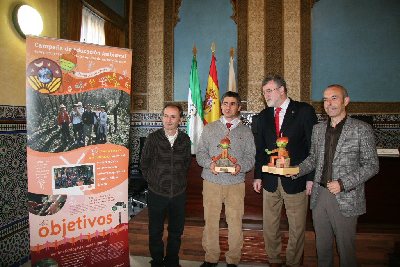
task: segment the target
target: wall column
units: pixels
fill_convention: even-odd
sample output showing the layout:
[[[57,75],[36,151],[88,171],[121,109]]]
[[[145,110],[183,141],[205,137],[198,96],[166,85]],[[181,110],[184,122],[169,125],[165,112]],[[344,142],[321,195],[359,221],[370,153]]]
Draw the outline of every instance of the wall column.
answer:
[[[252,18],[248,20],[248,48],[247,52],[248,54],[247,59],[248,71],[247,75],[248,79],[247,106],[247,111],[252,112],[260,112],[264,107],[261,92],[261,83],[264,76],[264,71],[266,62],[265,51],[265,45],[264,22],[265,18],[264,7],[264,0],[248,0],[248,18]]]
[[[149,54],[147,72],[148,70],[148,78],[147,82],[148,92],[148,112],[160,113],[164,105],[164,63],[163,65],[164,59],[164,1],[158,0],[149,0],[149,19]]]
[[[284,64],[284,71],[283,75],[287,83],[288,91],[288,95],[295,100],[300,100],[301,84],[301,68],[310,66],[301,66],[301,22],[300,1],[284,0],[283,3],[283,26]]]

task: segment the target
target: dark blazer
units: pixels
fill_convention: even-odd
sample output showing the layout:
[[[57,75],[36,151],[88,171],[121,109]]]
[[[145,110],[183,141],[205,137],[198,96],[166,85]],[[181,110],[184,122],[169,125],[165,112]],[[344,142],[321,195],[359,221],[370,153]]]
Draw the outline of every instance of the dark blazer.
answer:
[[[347,217],[360,215],[366,212],[366,205],[364,184],[369,179],[379,172],[379,164],[375,142],[374,132],[371,126],[359,120],[348,117],[345,122],[337,145],[332,164],[333,169],[332,180],[341,180],[343,185],[344,190],[336,195],[340,210],[343,215]],[[314,126],[312,138],[312,145],[310,153],[306,160],[299,165],[300,169],[300,175],[315,170],[315,182],[313,186],[310,203],[311,210],[316,206],[318,199],[318,195],[321,188],[319,182],[321,181],[324,162],[325,146],[325,135],[327,126],[327,122],[323,122]]]
[[[262,179],[263,188],[270,192],[275,192],[278,184],[278,179],[280,177],[284,191],[289,194],[293,194],[301,192],[305,190],[306,181],[313,181],[313,173],[300,177],[295,180],[286,177],[262,172],[262,166],[267,164],[271,157],[265,152],[265,148],[271,150],[276,148],[276,142],[277,136],[275,131],[274,114],[274,107],[268,107],[261,111],[257,119],[257,123],[255,131],[256,152],[255,175],[255,179]],[[282,135],[289,138],[287,147],[291,161],[292,166],[298,165],[308,156],[311,143],[312,128],[317,123],[317,119],[314,108],[310,105],[306,103],[295,101],[291,98],[280,130]]]

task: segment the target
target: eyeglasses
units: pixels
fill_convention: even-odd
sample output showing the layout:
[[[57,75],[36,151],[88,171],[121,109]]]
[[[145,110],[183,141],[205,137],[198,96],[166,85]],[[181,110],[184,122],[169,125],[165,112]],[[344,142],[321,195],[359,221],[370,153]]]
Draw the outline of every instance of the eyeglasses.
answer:
[[[280,88],[281,87],[276,87],[278,88],[271,89],[267,89],[263,90],[262,94],[265,94],[263,95],[271,93],[276,90]]]

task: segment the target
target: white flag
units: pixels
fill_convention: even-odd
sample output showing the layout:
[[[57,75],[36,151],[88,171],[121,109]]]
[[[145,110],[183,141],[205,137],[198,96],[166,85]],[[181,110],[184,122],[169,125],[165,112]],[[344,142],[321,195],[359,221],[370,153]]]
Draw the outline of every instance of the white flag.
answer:
[[[237,92],[236,83],[234,68],[233,63],[233,58],[231,55],[230,59],[229,68],[229,75],[228,86],[227,90],[230,91]]]

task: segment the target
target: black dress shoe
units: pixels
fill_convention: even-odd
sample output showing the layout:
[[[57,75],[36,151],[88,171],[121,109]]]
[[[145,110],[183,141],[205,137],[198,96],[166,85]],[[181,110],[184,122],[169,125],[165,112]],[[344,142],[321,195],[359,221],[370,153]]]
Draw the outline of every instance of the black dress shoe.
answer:
[[[201,267],[215,267],[219,264],[217,263],[203,262],[204,263],[199,266]]]
[[[237,265],[235,264],[227,264],[227,267],[237,267]]]
[[[157,262],[153,260],[151,262],[150,260],[151,267],[164,267],[164,263],[162,262]]]

